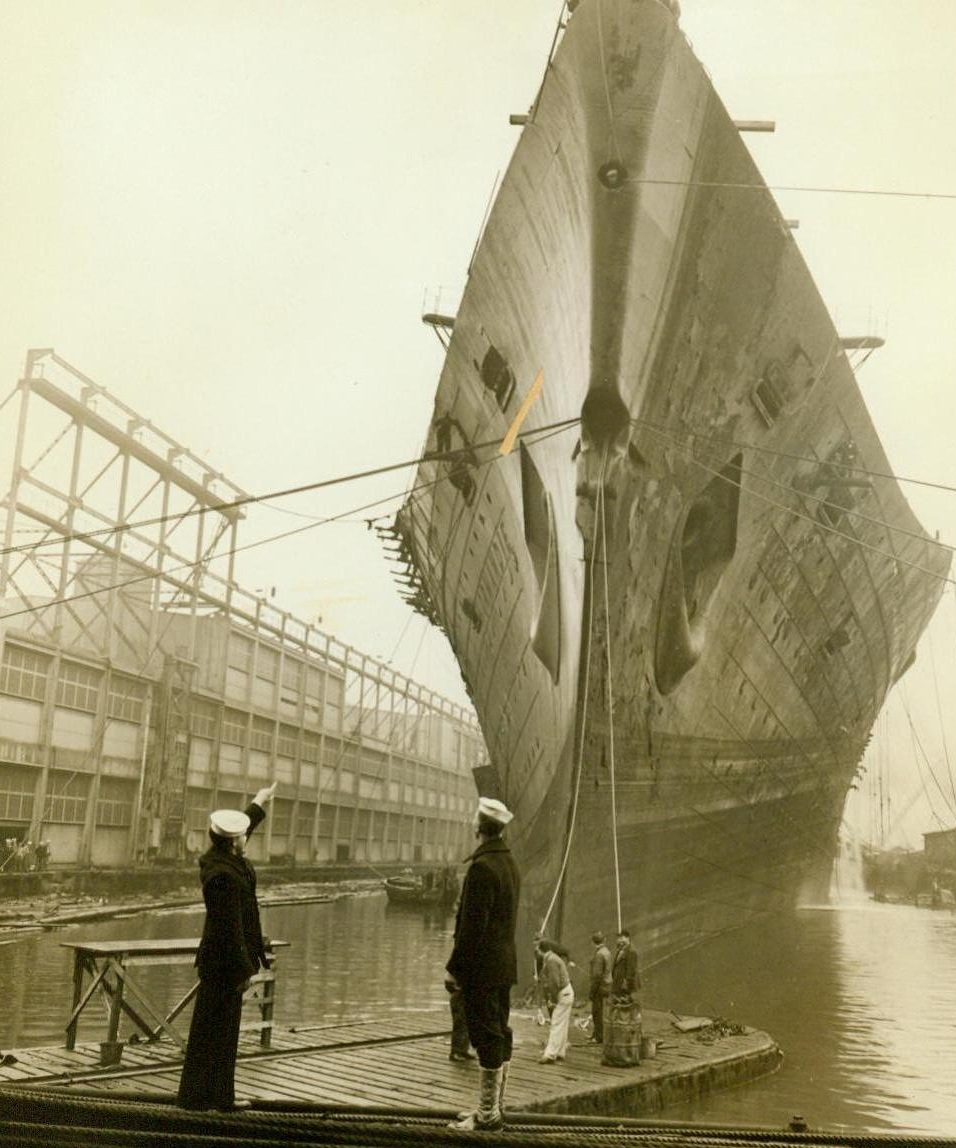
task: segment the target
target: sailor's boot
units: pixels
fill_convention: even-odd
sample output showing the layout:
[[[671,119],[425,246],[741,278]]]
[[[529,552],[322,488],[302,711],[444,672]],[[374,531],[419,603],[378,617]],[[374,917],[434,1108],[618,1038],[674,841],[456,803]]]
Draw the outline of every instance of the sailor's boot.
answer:
[[[477,1111],[467,1113],[457,1120],[449,1123],[449,1128],[461,1131],[483,1130],[494,1131],[501,1129],[503,1124],[499,1104],[502,1072],[502,1068],[492,1069],[481,1067],[480,1072],[480,1087]]]
[[[510,1066],[510,1060],[503,1062],[500,1071],[500,1078],[498,1096],[498,1104],[500,1115],[503,1122],[505,1117],[505,1098],[506,1088]]]

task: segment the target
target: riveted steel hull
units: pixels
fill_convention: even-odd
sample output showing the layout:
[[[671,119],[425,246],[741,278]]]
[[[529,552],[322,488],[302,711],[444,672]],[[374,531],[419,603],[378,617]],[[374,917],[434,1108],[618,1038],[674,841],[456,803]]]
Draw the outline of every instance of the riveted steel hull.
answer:
[[[571,18],[489,216],[452,334],[418,481],[396,524],[416,573],[415,603],[443,627],[451,641],[479,716],[493,767],[481,780],[517,814],[509,833],[524,875],[525,928],[547,925],[579,948],[592,929],[616,927],[618,873],[622,911],[648,960],[659,958],[786,903],[828,873],[844,801],[883,698],[907,665],[939,598],[949,560],[925,535],[900,493],[890,471],[838,336],[790,231],[668,6],[655,0],[585,0]],[[503,437],[539,370],[545,384],[523,427],[523,446],[504,459],[483,443]],[[569,857],[559,895],[554,898],[565,849]],[[571,429],[543,429],[578,417]]]

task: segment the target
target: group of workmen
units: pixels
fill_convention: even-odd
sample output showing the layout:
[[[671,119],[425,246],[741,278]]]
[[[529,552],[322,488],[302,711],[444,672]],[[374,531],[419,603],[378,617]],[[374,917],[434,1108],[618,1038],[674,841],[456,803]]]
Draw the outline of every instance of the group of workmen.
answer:
[[[470,857],[458,904],[452,952],[446,966],[446,984],[458,1022],[458,1043],[452,1046],[452,1059],[469,1059],[468,1044],[475,1048],[479,1067],[479,1091],[475,1109],[461,1114],[451,1127],[463,1131],[501,1129],[506,1088],[513,1047],[513,1034],[509,1022],[511,989],[518,981],[516,932],[521,876],[502,834],[514,816],[500,800],[481,797],[472,822],[479,843]],[[200,985],[194,1008],[179,1092],[179,1104],[185,1108],[229,1110],[249,1106],[235,1098],[234,1078],[242,994],[267,959],[258,912],[255,871],[244,855],[247,838],[262,820],[276,790],[275,783],[259,791],[245,812],[221,809],[210,814],[210,847],[199,862],[207,918],[196,958]],[[552,1008],[551,1031],[542,1061],[549,1064],[564,1058],[574,994],[568,969],[569,953],[559,945],[540,935],[535,941],[537,980],[542,1002]],[[636,955],[627,932],[621,929],[613,957],[600,932],[592,937],[595,946],[590,969],[594,1043],[603,1041],[605,1002],[629,998],[639,984]]]
[[[21,841],[14,837],[4,840],[0,846],[0,871],[19,873],[45,870],[50,856],[50,846],[48,841],[39,841],[35,847],[32,841],[26,840]]]

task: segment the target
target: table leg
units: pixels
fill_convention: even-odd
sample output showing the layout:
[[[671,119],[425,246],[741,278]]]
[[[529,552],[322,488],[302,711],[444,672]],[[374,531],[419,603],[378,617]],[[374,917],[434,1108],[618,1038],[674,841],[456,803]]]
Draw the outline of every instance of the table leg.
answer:
[[[267,1048],[271,1046],[272,1024],[275,1001],[275,979],[274,966],[275,960],[270,953],[267,957],[267,966],[263,974],[262,995],[260,1002],[260,1009],[262,1024],[260,1031],[260,1047]]]
[[[107,1039],[111,1044],[117,1041],[120,1019],[123,1003],[124,977],[121,968],[117,968],[116,961],[110,960],[110,965],[115,977],[115,984],[110,990],[110,1010]],[[108,983],[104,979],[104,984]]]
[[[73,997],[71,1011],[71,1019],[66,1030],[66,1050],[73,1050],[75,1046],[78,1023],[78,1014],[77,1007],[82,996],[82,991],[85,968],[85,960],[82,953],[77,950],[74,955],[73,982]]]

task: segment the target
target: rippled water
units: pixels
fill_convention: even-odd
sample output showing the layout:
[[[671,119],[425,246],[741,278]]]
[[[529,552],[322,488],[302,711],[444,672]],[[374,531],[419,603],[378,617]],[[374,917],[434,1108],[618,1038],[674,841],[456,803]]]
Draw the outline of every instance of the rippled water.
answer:
[[[776,1075],[745,1087],[717,1094],[702,1104],[673,1112],[675,1118],[704,1119],[722,1123],[783,1125],[798,1112],[815,1128],[896,1129],[953,1134],[956,1120],[956,915],[908,907],[863,902],[834,909],[808,909],[764,924],[755,938],[739,932],[697,952],[689,952],[652,973],[647,1002],[686,1012],[730,1016],[771,1033],[785,1052],[785,1062]]]
[[[334,1023],[394,1010],[425,1009],[448,1004],[443,985],[443,968],[451,941],[453,918],[443,913],[434,917],[391,908],[381,893],[297,906],[263,907],[263,929],[272,937],[292,942],[289,948],[279,950],[276,1020],[281,1024]],[[196,938],[202,931],[203,911],[200,907],[66,927],[53,932],[33,935],[17,943],[0,946],[0,992],[13,1006],[0,1014],[0,1048],[59,1042],[70,1010],[73,954],[62,943],[76,940]],[[193,983],[194,974],[188,966],[136,968],[131,975],[158,1001],[175,1003]],[[79,1039],[101,1039],[103,1010],[90,1005],[80,1026]]]
[[[646,1006],[735,1019],[770,1032],[786,1052],[783,1067],[772,1078],[713,1096],[693,1106],[668,1109],[667,1118],[748,1125],[784,1125],[798,1111],[816,1128],[894,1129],[951,1134],[956,1125],[956,917],[952,913],[864,902],[834,910],[805,910],[772,919],[684,954],[647,975],[644,999]],[[266,931],[294,943],[280,957],[277,1019],[284,1024],[335,1023],[365,1016],[445,1005],[441,972],[450,946],[452,918],[391,909],[380,894],[311,905],[265,908]],[[177,911],[64,929],[0,947],[0,993],[10,1006],[0,1013],[0,1048],[59,1042],[69,1008],[72,957],[59,942],[79,938],[178,937],[199,935],[202,913]],[[173,1001],[192,983],[189,968],[143,970],[139,975],[158,999]],[[81,1038],[100,1039],[103,1013],[93,1013],[94,1024],[81,1031]],[[582,967],[588,954],[577,954]]]

